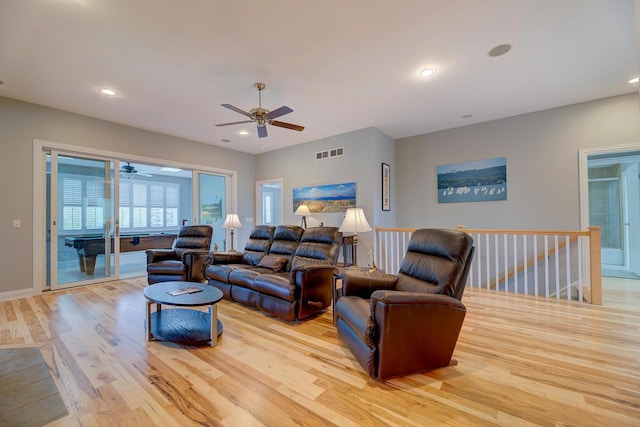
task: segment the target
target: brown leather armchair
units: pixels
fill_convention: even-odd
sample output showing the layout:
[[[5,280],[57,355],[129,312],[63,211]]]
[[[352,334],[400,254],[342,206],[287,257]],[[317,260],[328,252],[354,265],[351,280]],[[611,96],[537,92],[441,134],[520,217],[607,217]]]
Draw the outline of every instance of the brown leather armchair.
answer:
[[[406,375],[449,365],[467,311],[461,301],[474,252],[473,239],[463,231],[439,229],[419,229],[414,232],[408,244],[408,249],[397,276],[378,272],[371,274],[366,271],[344,271],[342,295],[335,304],[338,334],[347,345],[365,371],[375,378],[384,379]]]
[[[214,229],[208,225],[193,225],[181,227],[172,249],[166,249],[146,250],[147,262],[148,284],[169,281],[182,281],[199,282],[204,281],[204,270],[210,261],[210,248]]]

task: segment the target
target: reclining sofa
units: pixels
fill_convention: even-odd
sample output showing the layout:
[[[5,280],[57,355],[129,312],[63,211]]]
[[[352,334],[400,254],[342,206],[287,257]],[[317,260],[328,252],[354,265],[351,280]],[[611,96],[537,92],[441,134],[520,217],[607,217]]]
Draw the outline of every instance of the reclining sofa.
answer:
[[[258,308],[262,312],[290,321],[307,318],[323,310],[331,304],[332,294],[331,286],[339,251],[340,233],[337,227],[317,227],[304,230],[300,227],[291,225],[269,226],[254,226],[243,253],[223,252],[214,252],[211,256],[211,263],[204,272],[209,284],[216,287],[222,291],[225,299],[242,303]]]

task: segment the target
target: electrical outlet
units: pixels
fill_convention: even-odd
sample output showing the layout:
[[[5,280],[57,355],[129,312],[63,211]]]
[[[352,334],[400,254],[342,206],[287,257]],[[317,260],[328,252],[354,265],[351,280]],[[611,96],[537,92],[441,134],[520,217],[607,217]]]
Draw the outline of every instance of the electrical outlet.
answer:
[[[245,222],[249,223],[253,223],[253,217],[246,217],[245,220]]]

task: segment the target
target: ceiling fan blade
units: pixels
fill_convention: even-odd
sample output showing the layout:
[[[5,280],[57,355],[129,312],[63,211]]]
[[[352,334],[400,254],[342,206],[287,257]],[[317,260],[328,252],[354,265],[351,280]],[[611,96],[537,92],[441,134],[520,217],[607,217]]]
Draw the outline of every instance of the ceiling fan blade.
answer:
[[[275,110],[271,111],[264,116],[269,119],[273,119],[292,112],[294,111],[291,108],[286,106],[281,106],[283,107],[278,108]]]
[[[259,126],[259,125],[257,126],[258,136],[260,138],[266,137],[268,136],[266,128],[266,126]]]
[[[241,109],[230,104],[221,104],[221,106],[226,108],[244,115],[248,117],[252,118],[252,115],[249,113]]]
[[[271,121],[270,123],[271,125],[289,129],[298,131],[302,131],[304,130],[304,126],[283,122],[277,121]]]
[[[231,122],[227,123],[217,124],[214,126],[226,126],[240,124],[248,123],[252,123],[254,121],[252,120],[244,120],[246,121]]]

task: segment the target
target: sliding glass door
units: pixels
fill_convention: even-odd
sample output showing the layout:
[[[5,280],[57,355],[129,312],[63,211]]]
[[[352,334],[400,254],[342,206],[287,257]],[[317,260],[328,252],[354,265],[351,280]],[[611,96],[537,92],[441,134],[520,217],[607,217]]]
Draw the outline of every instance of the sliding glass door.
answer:
[[[47,285],[52,289],[67,287],[116,277],[117,256],[118,252],[116,235],[118,231],[118,223],[114,190],[117,178],[114,172],[116,166],[114,161],[64,154],[54,151],[46,153],[47,175]]]

